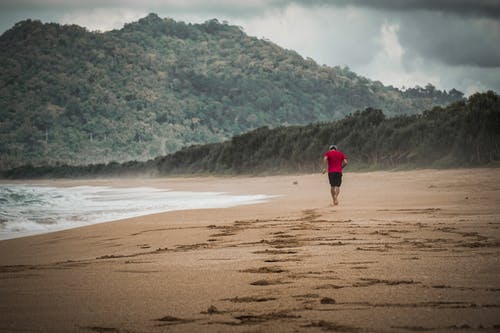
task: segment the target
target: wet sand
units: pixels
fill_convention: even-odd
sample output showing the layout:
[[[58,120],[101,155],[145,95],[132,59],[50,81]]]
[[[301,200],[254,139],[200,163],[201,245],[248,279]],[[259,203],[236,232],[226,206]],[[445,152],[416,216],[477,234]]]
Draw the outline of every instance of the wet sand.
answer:
[[[19,239],[0,241],[0,332],[362,332],[500,332],[500,169],[463,169],[393,172],[345,173],[339,206],[331,207],[326,176],[314,175],[264,177],[143,179],[37,182],[59,186],[81,185],[148,186],[177,190],[220,191],[238,194],[267,194],[280,196],[266,203],[223,209],[209,209],[164,213]]]

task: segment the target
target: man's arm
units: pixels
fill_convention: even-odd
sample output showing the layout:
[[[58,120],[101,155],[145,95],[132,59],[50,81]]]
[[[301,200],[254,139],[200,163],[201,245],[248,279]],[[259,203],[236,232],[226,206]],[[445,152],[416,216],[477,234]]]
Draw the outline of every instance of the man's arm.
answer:
[[[347,159],[345,158],[342,162],[342,167],[345,167],[348,163]]]
[[[327,169],[327,163],[328,159],[325,155],[323,161],[323,168],[322,173],[325,174]]]

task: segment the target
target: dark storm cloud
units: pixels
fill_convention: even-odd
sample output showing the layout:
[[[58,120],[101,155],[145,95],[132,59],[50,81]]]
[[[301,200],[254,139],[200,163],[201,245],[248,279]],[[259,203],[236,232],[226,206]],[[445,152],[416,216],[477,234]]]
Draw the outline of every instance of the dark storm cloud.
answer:
[[[500,21],[477,19],[469,19],[459,20],[436,14],[428,15],[411,15],[403,16],[399,32],[399,40],[401,44],[407,51],[406,56],[411,56],[412,52],[424,57],[431,58],[447,64],[457,66],[500,67]]]
[[[500,0],[328,0],[308,1],[294,1],[305,6],[316,5],[329,5],[350,6],[365,7],[375,9],[394,11],[413,11],[417,10],[432,11],[436,11],[446,13],[451,13],[464,16],[481,16],[495,18],[500,18]]]
[[[306,7],[323,6],[352,6],[393,11],[409,11],[422,10],[456,14],[466,16],[479,16],[495,18],[500,18],[500,0],[494,0],[253,0],[242,1],[232,0],[144,0],[140,1],[134,0],[89,0],[85,1],[77,0],[1,0],[0,5],[0,10],[17,10],[24,9],[41,10],[48,9],[57,10],[80,9],[88,9],[108,7],[165,9],[191,11],[222,12],[243,15],[257,15],[265,11],[275,9],[282,9],[294,4]]]
[[[0,10],[22,10],[26,9],[35,10],[57,10],[107,8],[153,8],[189,11],[228,12],[235,14],[246,15],[258,14],[273,9],[283,9],[295,4],[305,7],[328,6],[347,6],[362,7],[387,11],[399,11],[403,12],[419,10],[452,13],[467,16],[480,16],[496,18],[500,18],[500,0],[494,0],[249,0],[245,1],[233,0],[105,0],[0,0]]]
[[[243,15],[259,14],[272,8],[286,7],[290,3],[294,1],[270,0],[247,1],[227,0],[144,0],[140,1],[134,0],[85,0],[87,1],[76,0],[0,0],[0,10],[22,10],[26,9],[37,10],[43,10],[47,9],[54,10],[88,10],[98,8],[111,8],[150,9],[167,10],[189,12],[222,12]]]

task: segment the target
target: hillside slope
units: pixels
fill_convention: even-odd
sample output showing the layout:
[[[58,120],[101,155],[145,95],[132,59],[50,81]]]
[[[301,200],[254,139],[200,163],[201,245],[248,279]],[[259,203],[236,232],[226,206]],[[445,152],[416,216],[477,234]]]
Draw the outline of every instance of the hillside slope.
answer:
[[[31,163],[37,165],[61,163],[84,164],[112,161],[143,160],[177,151],[184,146],[203,143],[217,142],[258,127],[303,124],[340,119],[353,111],[370,107],[383,109],[387,115],[413,114],[436,105],[442,105],[463,98],[459,91],[441,92],[430,86],[403,91],[358,76],[346,68],[321,66],[310,59],[304,59],[294,51],[286,50],[268,41],[248,36],[239,28],[213,20],[200,24],[187,24],[151,14],[137,22],[125,25],[123,29],[102,33],[89,31],[74,25],[45,24],[31,20],[20,22],[0,36],[0,152],[0,169]]]

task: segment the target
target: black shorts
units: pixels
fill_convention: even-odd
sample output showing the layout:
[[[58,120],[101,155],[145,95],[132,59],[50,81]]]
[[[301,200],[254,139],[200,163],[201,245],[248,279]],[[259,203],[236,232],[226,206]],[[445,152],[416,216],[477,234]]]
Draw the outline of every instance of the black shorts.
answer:
[[[328,175],[330,184],[332,187],[335,186],[340,187],[342,182],[342,173],[340,172],[329,172]]]

